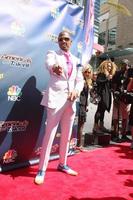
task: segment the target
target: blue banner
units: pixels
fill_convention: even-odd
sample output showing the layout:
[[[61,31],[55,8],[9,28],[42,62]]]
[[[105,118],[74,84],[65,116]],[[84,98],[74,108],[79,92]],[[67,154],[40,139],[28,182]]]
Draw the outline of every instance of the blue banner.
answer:
[[[1,113],[0,118],[0,170],[4,170],[31,163],[31,162],[38,158],[41,150],[41,143],[45,128],[45,113],[44,108],[39,104],[42,98],[42,94],[46,87],[49,77],[49,75],[44,66],[46,52],[51,49],[53,50],[58,48],[57,37],[60,31],[65,30],[69,31],[71,33],[73,40],[72,48],[71,50],[74,55],[80,57],[83,49],[82,35],[84,23],[84,9],[78,6],[71,4],[66,1],[62,0],[55,1],[51,0],[47,1],[41,0],[0,0],[0,25],[1,29],[0,34],[0,106]],[[59,142],[60,133],[57,133],[53,146],[51,154],[52,155],[58,154]],[[75,143],[75,129],[74,129],[71,143],[72,147]],[[77,123],[75,119],[75,126]]]

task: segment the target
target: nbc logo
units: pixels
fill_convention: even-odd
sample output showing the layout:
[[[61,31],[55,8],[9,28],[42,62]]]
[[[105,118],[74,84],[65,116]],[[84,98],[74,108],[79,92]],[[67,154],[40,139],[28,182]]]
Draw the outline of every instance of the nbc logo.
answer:
[[[13,21],[11,24],[11,29],[12,33],[18,36],[24,36],[25,31],[25,27],[24,26],[21,22],[17,21]]]
[[[59,9],[58,8],[54,8],[54,6],[51,10],[51,15],[55,20],[60,14]]]
[[[21,89],[22,88],[17,87],[19,86],[14,85],[9,88],[7,93],[8,97],[8,101],[20,101],[20,98],[22,94]]]

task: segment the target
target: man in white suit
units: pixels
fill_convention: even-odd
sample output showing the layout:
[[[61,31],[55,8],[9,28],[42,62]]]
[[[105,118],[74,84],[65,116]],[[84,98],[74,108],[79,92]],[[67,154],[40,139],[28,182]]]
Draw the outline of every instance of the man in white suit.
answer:
[[[35,178],[35,184],[41,184],[43,183],[50,155],[51,149],[59,123],[61,128],[60,146],[59,153],[59,164],[57,168],[58,170],[66,173],[72,175],[76,176],[78,173],[70,168],[67,164],[67,156],[69,148],[69,144],[70,140],[75,116],[76,108],[76,104],[75,100],[79,95],[83,88],[84,83],[82,73],[82,69],[79,64],[79,59],[74,56],[70,53],[70,49],[72,42],[69,32],[64,31],[59,34],[58,38],[58,42],[60,49],[57,51],[48,51],[46,58],[46,66],[50,74],[50,78],[48,86],[46,91],[43,97],[41,104],[47,108],[47,114],[46,127],[42,145],[42,149],[40,159],[38,172]]]

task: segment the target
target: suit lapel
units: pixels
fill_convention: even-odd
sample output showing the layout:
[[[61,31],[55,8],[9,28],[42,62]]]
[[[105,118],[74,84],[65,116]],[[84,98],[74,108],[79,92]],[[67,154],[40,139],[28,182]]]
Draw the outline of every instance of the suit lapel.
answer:
[[[66,60],[64,56],[62,51],[61,50],[55,53],[58,53],[56,55],[57,63],[59,63],[63,68],[63,72],[64,72],[62,76],[68,79],[67,66]]]

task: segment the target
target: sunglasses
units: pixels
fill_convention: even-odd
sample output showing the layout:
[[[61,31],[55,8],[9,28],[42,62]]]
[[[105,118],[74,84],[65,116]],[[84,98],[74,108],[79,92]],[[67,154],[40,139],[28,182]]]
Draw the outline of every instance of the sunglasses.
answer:
[[[59,38],[58,40],[59,42],[66,41],[66,42],[71,40],[69,39],[71,38],[64,37],[63,38]]]
[[[86,71],[83,73],[91,73],[91,71]]]

